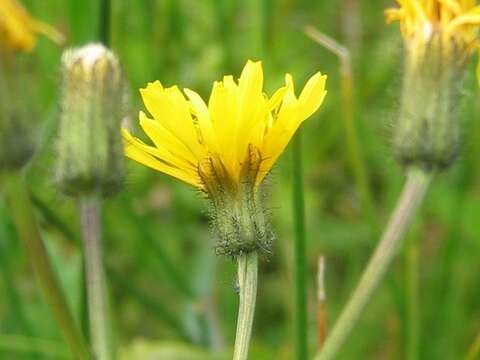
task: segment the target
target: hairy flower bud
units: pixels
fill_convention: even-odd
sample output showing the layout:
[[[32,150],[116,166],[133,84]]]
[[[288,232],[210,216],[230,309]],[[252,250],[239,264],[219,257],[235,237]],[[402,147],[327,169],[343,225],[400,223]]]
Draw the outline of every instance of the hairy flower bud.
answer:
[[[240,177],[242,181],[238,184],[230,181],[226,172],[219,174],[220,167],[216,164],[212,164],[214,158],[207,164],[201,164],[200,175],[206,187],[206,192],[212,203],[211,212],[212,224],[218,238],[216,249],[218,254],[235,257],[255,251],[270,253],[274,235],[270,225],[269,216],[265,207],[264,201],[265,183],[257,187],[255,180],[260,170],[261,159],[257,150],[250,146],[249,155],[242,166]]]
[[[81,48],[66,51],[62,57],[63,79],[61,98],[61,116],[57,147],[58,151],[57,170],[57,181],[60,187],[65,193],[73,196],[95,192],[99,192],[105,195],[118,191],[123,181],[124,172],[123,147],[119,129],[121,121],[126,115],[127,101],[127,91],[118,60],[113,53],[100,44],[91,44]]]
[[[458,154],[461,141],[461,122],[458,115],[459,94],[463,72],[463,65],[458,59],[459,57],[454,47],[446,52],[439,34],[432,36],[422,49],[416,48],[415,51],[407,49],[400,114],[394,132],[394,148],[396,157],[405,165],[418,165],[434,169],[441,169],[446,168],[454,161]]]
[[[28,109],[31,111],[30,97],[26,96],[22,88],[25,84],[24,73],[21,68],[24,64],[17,58],[1,52],[0,50],[0,171],[14,171],[20,169],[29,161],[33,154],[35,148],[33,138],[33,116]]]
[[[461,125],[457,111],[459,103],[459,94],[465,66],[473,51],[478,45],[478,28],[480,27],[479,6],[475,1],[411,0],[398,2],[399,7],[386,10],[387,22],[399,21],[405,49],[405,68],[400,115],[395,127],[394,138],[395,153],[400,162],[406,165],[414,165],[436,170],[448,167],[457,157],[461,141]]]

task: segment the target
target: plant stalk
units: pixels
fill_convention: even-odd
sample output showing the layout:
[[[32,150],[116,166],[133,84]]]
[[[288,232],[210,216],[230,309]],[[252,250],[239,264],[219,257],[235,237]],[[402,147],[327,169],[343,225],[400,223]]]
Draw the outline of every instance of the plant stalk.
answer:
[[[416,212],[423,200],[432,178],[432,174],[418,169],[410,169],[408,173],[405,185],[394,212],[381,239],[362,276],[357,286],[335,325],[323,348],[316,356],[315,360],[327,360],[334,359],[340,349],[352,331],[371,297],[383,278],[397,251],[401,243],[403,238],[413,219]]]
[[[308,358],[308,342],[307,303],[307,292],[306,279],[307,275],[306,256],[306,241],[305,222],[303,172],[302,147],[301,149],[302,140],[300,130],[293,141],[292,148],[293,186],[293,206],[294,210],[293,215],[295,236],[294,239],[294,268],[295,290],[295,342],[296,358],[300,360]]]
[[[114,358],[112,348],[106,285],[101,234],[100,205],[98,198],[93,195],[80,198],[80,210],[82,237],[84,250],[85,268],[90,334],[93,352],[96,360],[111,360]]]
[[[106,47],[110,47],[110,37],[111,15],[111,0],[100,0],[99,23],[99,39]]]
[[[22,241],[32,266],[33,270],[47,302],[72,353],[78,360],[91,359],[85,343],[71,313],[64,295],[51,265],[47,251],[41,237],[39,229],[37,225],[32,204],[23,177],[20,172],[11,173],[7,178],[5,190],[14,224]]]
[[[305,34],[318,44],[324,47],[338,57],[340,64],[339,70],[340,80],[340,88],[342,111],[342,117],[344,125],[346,149],[348,158],[355,180],[356,185],[361,199],[362,207],[369,219],[373,228],[377,229],[375,212],[375,208],[370,188],[370,179],[365,162],[362,148],[358,139],[358,133],[355,122],[355,118],[356,108],[354,98],[354,81],[351,57],[351,53],[349,49],[336,41],[311,25],[305,27]],[[355,2],[350,1],[353,6]]]
[[[239,256],[237,260],[238,264],[239,303],[239,308],[237,322],[237,326],[234,351],[233,360],[244,360],[248,359],[248,353],[254,316],[257,288],[258,266],[258,255],[255,251],[250,253]]]
[[[405,268],[406,276],[406,316],[407,322],[406,345],[406,360],[417,360],[418,356],[420,335],[420,304],[419,291],[420,287],[419,278],[419,248],[416,235],[407,240]]]
[[[326,296],[324,276],[325,272],[325,259],[323,255],[321,255],[318,262],[317,287],[317,299],[318,303],[317,308],[317,326],[318,350],[320,350],[325,342],[327,331],[327,321]]]
[[[169,311],[168,307],[152,297],[148,294],[144,293],[136,284],[120,274],[120,273],[107,263],[105,263],[106,278],[114,282],[126,292],[130,294],[138,303],[142,305],[144,309],[149,311],[160,319],[168,324],[174,330],[175,330],[182,339],[186,341],[192,341],[186,332],[182,323]],[[47,222],[54,226],[63,236],[69,242],[76,245],[80,243],[80,239],[72,230],[66,222],[62,219],[37,196],[32,193],[32,202],[43,216]],[[129,215],[134,216],[134,214],[129,213]],[[138,222],[138,226],[142,225]],[[143,238],[147,239],[147,235]]]

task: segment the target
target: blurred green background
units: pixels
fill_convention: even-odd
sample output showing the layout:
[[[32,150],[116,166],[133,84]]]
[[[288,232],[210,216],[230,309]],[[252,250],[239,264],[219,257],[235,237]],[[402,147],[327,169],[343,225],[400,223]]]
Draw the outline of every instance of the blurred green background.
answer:
[[[285,71],[293,74],[298,90],[316,70],[328,73],[328,93],[324,106],[303,127],[303,143],[309,280],[309,342],[312,355],[317,347],[317,265],[320,254],[326,258],[327,326],[331,326],[353,288],[394,205],[403,181],[402,170],[390,155],[390,133],[398,106],[402,51],[398,25],[386,26],[382,11],[394,1],[326,0],[321,1],[295,0],[112,0],[111,47],[118,53],[132,89],[132,120],[143,107],[137,91],[149,81],[159,79],[165,84],[193,88],[207,98],[212,82],[227,73],[238,76],[247,58],[263,60],[267,93],[282,84]],[[106,202],[104,213],[105,252],[113,307],[116,341],[124,359],[222,359],[230,356],[236,322],[235,264],[229,259],[216,256],[207,216],[207,205],[196,191],[185,185],[130,161],[128,179],[123,192]],[[480,332],[480,148],[479,98],[472,60],[465,81],[459,120],[465,122],[465,140],[461,156],[451,170],[438,176],[428,196],[423,211],[387,277],[338,359],[462,359]],[[33,110],[40,150],[29,166],[27,172],[43,234],[75,315],[86,332],[78,217],[75,202],[61,195],[54,186],[55,135],[58,118],[59,61],[62,50],[43,38],[31,57],[31,87],[37,107]],[[68,352],[37,287],[2,198],[0,202],[0,359],[68,359]],[[288,149],[271,175],[271,210],[277,238],[272,256],[261,261],[258,299],[251,360],[293,359],[293,248],[291,155]],[[34,16],[57,27],[67,35],[69,45],[79,45],[96,40],[98,32],[98,3],[93,0],[24,0],[24,4]],[[304,26],[311,24],[350,49],[353,69],[353,104],[342,103],[339,59],[304,35]],[[359,148],[354,155],[365,167],[371,204],[365,206],[349,152],[345,115],[352,111]]]

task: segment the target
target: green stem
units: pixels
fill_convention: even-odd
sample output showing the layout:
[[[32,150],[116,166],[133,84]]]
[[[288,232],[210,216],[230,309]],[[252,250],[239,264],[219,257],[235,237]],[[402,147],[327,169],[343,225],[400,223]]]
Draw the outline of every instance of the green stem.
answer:
[[[100,0],[100,5],[99,28],[99,39],[107,48],[110,44],[110,37],[111,15],[111,0]]]
[[[31,337],[33,332],[29,322],[25,315],[26,313],[21,298],[17,292],[15,285],[15,280],[9,262],[10,255],[3,246],[0,246],[0,271],[4,285],[5,294],[8,301],[8,308],[11,309],[13,317],[18,324],[24,335]],[[3,349],[0,345],[0,359],[3,356],[8,357],[8,354],[3,354]],[[32,357],[34,356],[25,356],[25,360],[34,359],[38,359],[38,356]]]
[[[252,253],[241,255],[237,258],[238,265],[239,303],[239,308],[233,360],[244,360],[248,359],[248,353],[253,323],[256,299],[257,287],[258,263],[258,256],[256,252],[252,252]]]
[[[31,336],[33,333],[30,325],[25,315],[25,309],[23,309],[23,304],[17,291],[15,285],[15,278],[10,267],[9,259],[9,255],[5,248],[2,245],[0,248],[0,271],[4,285],[4,289],[6,297],[8,301],[8,307],[12,310],[14,318],[18,321],[19,325],[26,335]]]
[[[128,277],[123,276],[106,262],[105,267],[108,278],[117,284],[122,290],[130,295],[143,306],[146,310],[150,311],[161,320],[169,324],[171,328],[175,330],[184,340],[191,341],[181,322],[174,316],[167,306],[163,304],[156,299],[152,298],[150,294],[144,293],[142,289],[138,288],[135,283],[131,281]],[[70,229],[69,225],[45,204],[38,196],[32,195],[33,202],[46,221],[55,227],[65,238],[68,241],[75,245],[80,243],[80,240],[72,229]],[[128,212],[129,216],[134,216],[133,212]],[[140,221],[137,225],[140,227]],[[143,231],[143,228],[138,229]]]
[[[100,204],[97,196],[86,196],[80,199],[80,209],[82,236],[83,240],[85,264],[87,296],[90,330],[90,336],[95,359],[100,360],[110,360],[114,358],[110,335],[108,306],[105,275],[103,260],[103,253],[101,237]]]
[[[20,173],[12,173],[6,180],[6,193],[14,222],[20,238],[23,242],[29,259],[31,263],[39,284],[42,289],[47,302],[51,310],[70,349],[77,359],[90,359],[89,353],[79,330],[76,325],[63,293],[59,285],[40,234],[24,180]]]
[[[432,178],[432,174],[417,169],[413,169],[408,172],[406,182],[402,193],[395,210],[380,241],[363,274],[357,286],[335,325],[323,348],[316,356],[315,360],[325,360],[334,359],[336,355],[350,334],[371,297],[383,278],[397,251],[405,234],[411,223],[417,210],[422,202]]]
[[[0,334],[0,349],[4,349],[13,352],[20,352],[25,354],[29,353],[47,356],[50,359],[70,359],[68,348],[65,348],[63,344],[53,341],[17,335],[7,334]],[[21,359],[24,359],[26,355],[22,355]],[[16,358],[20,358],[18,354]]]
[[[295,233],[294,250],[294,267],[295,289],[295,338],[296,358],[301,360],[308,358],[308,351],[307,296],[306,275],[307,277],[306,258],[306,246],[305,225],[304,202],[303,179],[303,166],[301,145],[302,143],[301,132],[298,132],[293,142],[292,146],[293,188],[293,202],[294,212],[293,216]]]
[[[407,323],[406,346],[406,359],[411,360],[418,360],[419,340],[420,331],[419,296],[419,248],[416,237],[411,237],[407,243],[406,259],[405,263],[406,269],[406,313]]]
[[[375,209],[372,199],[369,183],[370,182],[368,173],[362,153],[362,149],[358,140],[357,130],[355,124],[355,115],[356,109],[354,99],[354,82],[350,50],[333,39],[312,26],[307,26],[304,31],[307,36],[336,55],[339,59],[340,63],[340,82],[342,113],[342,117],[346,136],[345,140],[348,159],[350,163],[358,190],[361,198],[362,206],[369,218],[374,229],[377,228]]]

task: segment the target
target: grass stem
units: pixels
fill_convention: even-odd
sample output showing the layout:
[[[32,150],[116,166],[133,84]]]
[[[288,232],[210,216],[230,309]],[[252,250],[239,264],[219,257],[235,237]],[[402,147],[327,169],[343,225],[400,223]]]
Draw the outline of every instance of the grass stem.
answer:
[[[240,299],[239,304],[239,309],[237,321],[237,326],[234,351],[233,360],[247,360],[251,335],[252,331],[255,308],[257,288],[258,268],[258,255],[255,251],[251,253],[239,256],[237,260],[238,264],[238,273],[239,295]]]
[[[99,39],[106,47],[110,47],[110,37],[111,15],[111,0],[100,0],[99,28]]]
[[[95,195],[82,197],[80,200],[80,205],[81,226],[84,251],[87,294],[88,309],[90,329],[90,336],[95,359],[100,360],[110,360],[114,358],[111,337],[105,273],[103,261],[103,254],[101,234],[100,207],[99,199]]]
[[[5,190],[14,224],[23,243],[34,272],[47,302],[72,353],[78,359],[90,359],[86,344],[85,343],[71,313],[66,300],[53,269],[46,249],[41,237],[36,221],[33,209],[25,183],[21,173],[17,172],[9,175],[6,181],[6,186]]]
[[[173,316],[171,310],[164,304],[150,295],[146,293],[127,277],[111,266],[106,262],[105,266],[107,277],[119,287],[124,293],[128,293],[133,298],[143,307],[145,311],[148,311],[162,321],[166,323],[185,341],[192,341],[182,324],[177,317]],[[80,244],[80,240],[75,233],[64,220],[59,217],[53,210],[48,207],[40,197],[32,195],[32,200],[38,210],[43,216],[48,223],[58,230],[61,235],[69,242],[74,245]],[[138,230],[143,229],[138,222]],[[128,215],[134,216],[133,213]]]
[[[354,81],[351,60],[350,50],[333,39],[319,31],[314,26],[307,26],[305,29],[305,34],[318,44],[324,47],[337,56],[340,62],[340,82],[341,102],[343,114],[343,119],[346,141],[346,147],[349,160],[360,196],[363,209],[368,217],[372,221],[372,226],[376,229],[376,223],[375,208],[373,202],[369,183],[370,183],[369,177],[358,138],[355,123]]]
[[[353,329],[374,292],[379,285],[390,265],[401,243],[404,236],[412,221],[417,210],[421,204],[431,181],[432,175],[422,170],[416,169],[410,169],[401,195],[399,199],[395,210],[374,253],[371,258],[356,288],[333,328],[322,349],[315,358],[317,360],[327,360],[334,359]]]
[[[294,210],[293,214],[295,238],[294,239],[294,268],[295,290],[295,340],[296,358],[300,360],[308,358],[308,334],[307,311],[307,292],[306,279],[307,275],[306,256],[305,212],[304,208],[303,171],[302,146],[302,138],[300,130],[293,140],[292,147],[293,192],[293,206]]]
[[[325,273],[325,259],[323,255],[321,255],[318,262],[317,285],[317,302],[318,300],[317,315],[318,349],[319,350],[322,348],[326,338],[327,332],[327,315],[326,302],[325,279],[324,281]]]
[[[0,349],[17,353],[17,358],[20,358],[19,353],[23,353],[21,359],[25,359],[26,354],[31,354],[42,355],[51,359],[70,359],[68,348],[65,347],[64,344],[53,341],[26,336],[7,334],[0,334]]]

